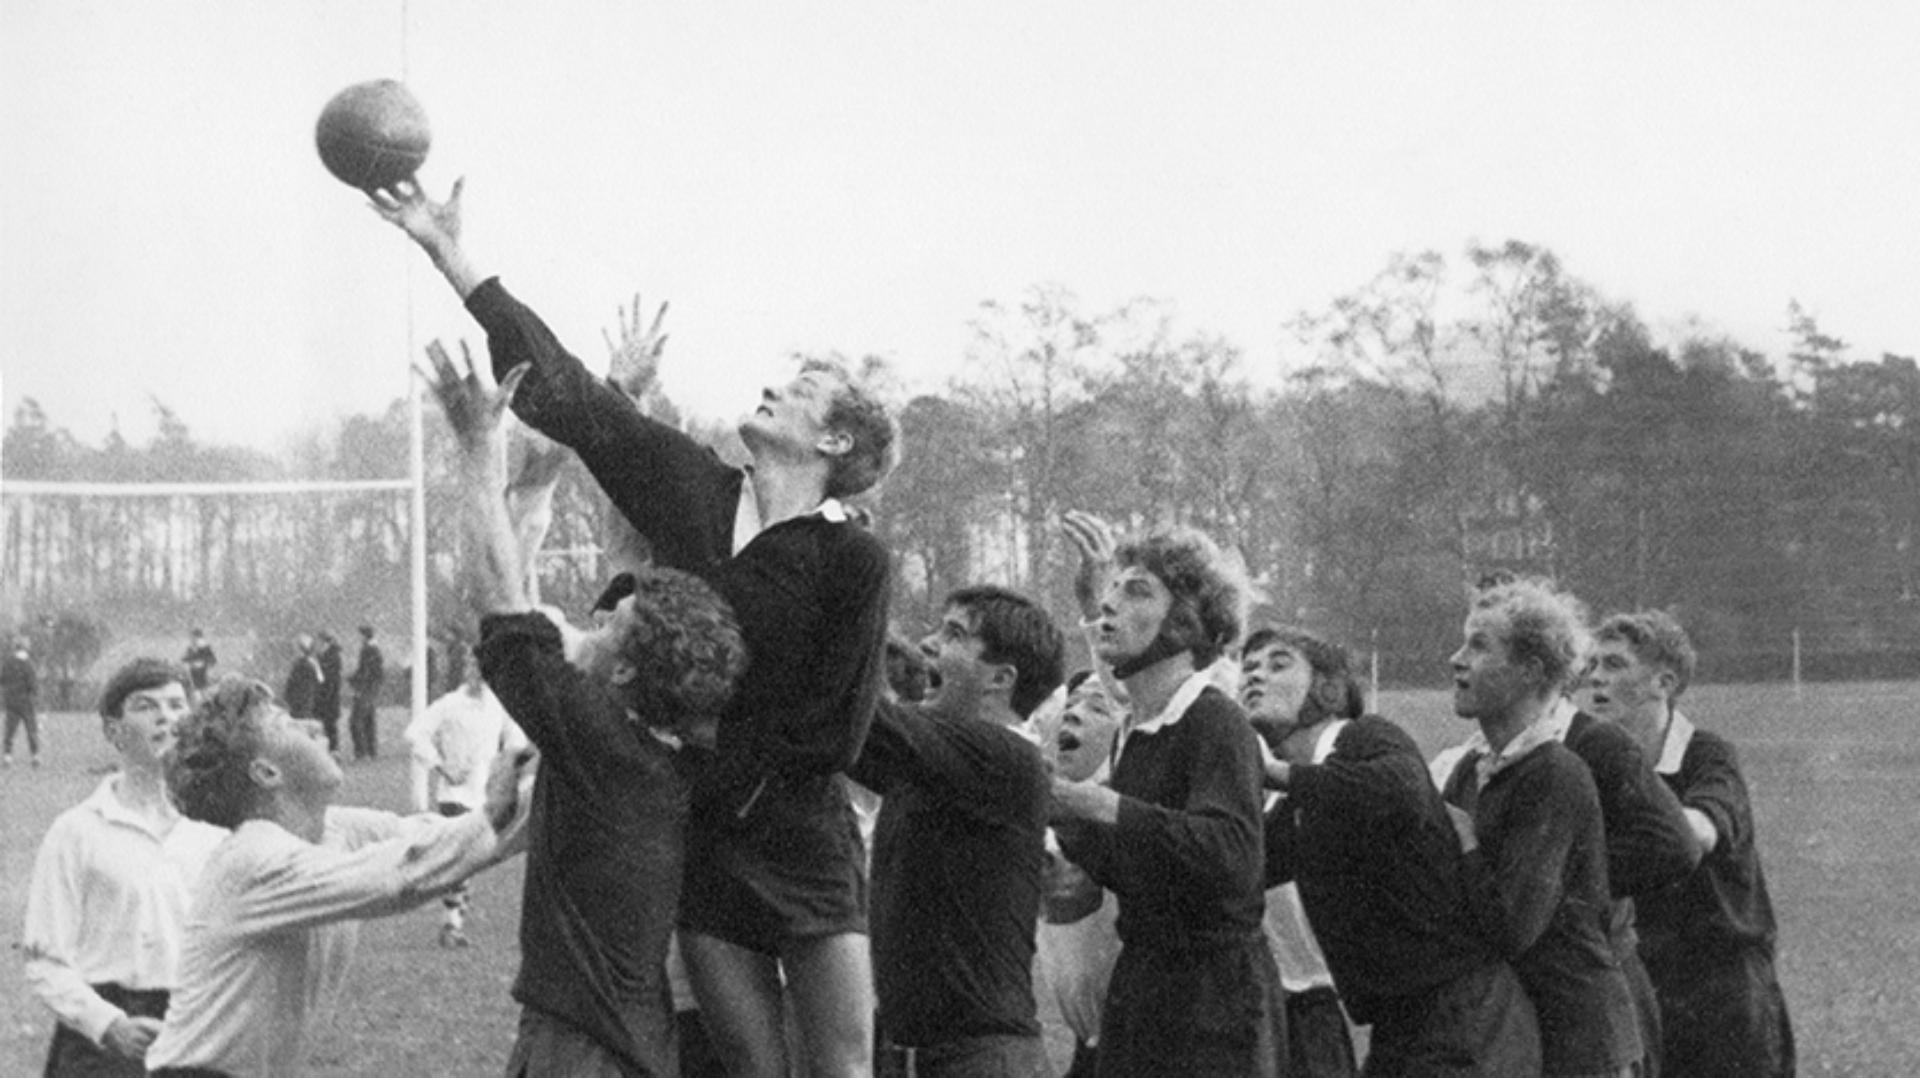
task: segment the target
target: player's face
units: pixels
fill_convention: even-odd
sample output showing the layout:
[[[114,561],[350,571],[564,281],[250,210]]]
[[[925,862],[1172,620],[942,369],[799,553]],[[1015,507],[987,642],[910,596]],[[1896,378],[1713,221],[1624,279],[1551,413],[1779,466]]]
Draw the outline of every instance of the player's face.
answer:
[[[920,642],[920,648],[929,665],[929,691],[925,702],[931,707],[955,714],[971,713],[979,701],[991,688],[991,680],[1006,667],[982,660],[984,645],[976,633],[974,612],[951,605],[945,610],[938,626]]]
[[[1249,717],[1263,733],[1289,728],[1296,722],[1312,685],[1313,675],[1310,663],[1295,647],[1276,641],[1242,656],[1240,700]]]
[[[610,611],[595,612],[593,627],[575,636],[569,656],[574,666],[591,676],[612,679],[615,667],[622,659],[619,649],[627,628],[634,617],[634,595],[627,595]]]
[[[799,451],[818,449],[832,434],[825,421],[841,382],[828,371],[806,371],[783,386],[764,388],[759,406],[740,424],[739,432],[749,448],[778,447]]]
[[[1606,640],[1597,646],[1580,701],[1582,707],[1597,718],[1616,722],[1632,720],[1658,721],[1664,718],[1668,707],[1671,675],[1650,665],[1634,652],[1629,642],[1622,640]]]
[[[1111,666],[1144,653],[1158,635],[1171,605],[1171,594],[1159,579],[1142,567],[1128,566],[1111,576],[1101,601],[1100,614],[1093,627],[1093,648],[1099,658]]]
[[[158,764],[174,746],[179,723],[190,711],[188,692],[182,683],[172,682],[166,684],[136,691],[128,695],[122,703],[120,716],[107,723],[108,737],[128,762],[146,765]]]
[[[324,728],[318,721],[292,718],[283,708],[274,706],[260,719],[261,741],[260,757],[272,764],[281,773],[283,788],[306,801],[327,801],[342,782],[344,774],[328,747]]]
[[[1508,645],[1508,624],[1505,614],[1494,610],[1476,610],[1468,618],[1463,629],[1463,643],[1450,659],[1454,680],[1454,709],[1457,716],[1478,721],[1497,720],[1509,715],[1537,690],[1536,680],[1530,666],[1515,661]]]
[[[1106,691],[1098,677],[1088,677],[1070,696],[1061,717],[1056,738],[1058,775],[1073,781],[1084,781],[1092,777],[1109,757],[1123,717],[1123,710]]]

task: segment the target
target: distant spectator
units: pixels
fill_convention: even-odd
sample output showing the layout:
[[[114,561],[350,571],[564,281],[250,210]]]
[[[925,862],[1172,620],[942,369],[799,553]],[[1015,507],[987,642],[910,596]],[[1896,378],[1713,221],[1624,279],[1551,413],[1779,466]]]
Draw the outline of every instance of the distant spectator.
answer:
[[[503,753],[510,758],[529,745],[526,737],[482,680],[477,664],[469,663],[467,684],[436,699],[411,722],[404,733],[411,751],[413,808],[417,812],[456,816],[479,809],[484,803],[488,770]],[[438,939],[441,947],[464,947],[469,944],[463,928],[470,903],[469,889],[464,883],[443,898],[445,915]]]
[[[23,637],[16,639],[11,653],[0,661],[0,702],[4,703],[5,717],[4,746],[0,750],[0,765],[11,766],[12,750],[16,731],[24,726],[32,764],[36,768],[40,763],[40,746],[37,716],[37,675],[29,657],[27,640]]]
[[[349,726],[355,759],[375,759],[378,755],[376,710],[380,691],[384,681],[384,662],[382,652],[374,642],[375,630],[371,625],[362,625],[359,630],[362,640],[356,667],[349,681],[354,693]]]
[[[218,662],[214,649],[207,643],[202,629],[194,627],[191,631],[189,645],[182,659],[189,677],[189,691],[196,695],[209,688],[212,667]]]
[[[329,733],[329,744],[337,744],[337,732],[342,711],[343,684],[342,677],[343,664],[341,645],[330,632],[322,631],[316,635],[315,655],[320,673],[320,680],[315,696],[314,715]]]
[[[119,755],[120,768],[101,782],[89,798],[57,817],[41,843],[28,886],[21,946],[26,984],[58,1019],[44,1072],[46,1076],[99,1075],[139,1078],[145,1073],[142,1061],[167,1011],[171,991],[177,988],[186,918],[194,882],[225,831],[181,816],[167,794],[163,764],[189,707],[186,670],[157,659],[136,659],[113,674],[100,700],[103,734]]]
[[[313,719],[317,717],[318,694],[321,681],[321,672],[315,652],[315,641],[311,635],[302,632],[296,639],[297,654],[291,665],[283,687],[282,700],[290,715],[296,719]],[[329,747],[337,750],[337,743],[329,730]]]

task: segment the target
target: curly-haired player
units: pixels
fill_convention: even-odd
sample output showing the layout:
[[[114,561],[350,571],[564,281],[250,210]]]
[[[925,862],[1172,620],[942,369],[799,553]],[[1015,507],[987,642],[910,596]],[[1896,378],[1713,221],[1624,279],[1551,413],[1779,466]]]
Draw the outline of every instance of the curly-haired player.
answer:
[[[1099,1068],[1101,1075],[1269,1075],[1278,1073],[1285,1033],[1278,971],[1264,939],[1262,759],[1253,729],[1238,704],[1215,687],[1205,670],[1237,640],[1242,628],[1246,581],[1210,539],[1195,531],[1160,533],[1118,548],[1091,623],[1094,651],[1124,686],[1131,706],[1108,786],[1055,779],[1056,828],[1064,854],[1118,896],[1121,951],[1109,983],[1100,1036]]]
[[[535,785],[520,933],[522,964],[512,992],[523,1008],[508,1075],[678,1075],[678,1059],[665,962],[679,903],[685,854],[689,788],[681,749],[690,742],[709,741],[747,658],[732,612],[711,588],[690,574],[652,566],[618,576],[597,605],[598,624],[583,633],[529,606],[519,544],[502,495],[507,483],[500,418],[517,373],[497,392],[470,369],[460,373],[435,343],[436,391],[456,434],[471,551],[467,569],[484,616],[476,656],[486,682],[541,755]]]

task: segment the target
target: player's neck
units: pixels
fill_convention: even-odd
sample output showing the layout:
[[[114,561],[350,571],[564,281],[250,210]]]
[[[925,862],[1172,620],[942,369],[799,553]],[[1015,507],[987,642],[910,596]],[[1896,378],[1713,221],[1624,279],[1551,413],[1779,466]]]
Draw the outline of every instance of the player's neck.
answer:
[[[1546,716],[1552,696],[1533,696],[1518,701],[1507,712],[1497,717],[1482,720],[1480,724],[1483,735],[1491,748],[1496,752],[1503,751],[1512,740],[1528,728]]]
[[[1182,651],[1158,661],[1136,672],[1123,681],[1132,707],[1132,716],[1129,725],[1136,725],[1153,720],[1164,710],[1179,689],[1196,670],[1191,651]]]
[[[326,807],[324,803],[315,805],[304,804],[297,799],[276,793],[256,816],[275,823],[294,835],[314,844],[319,844],[324,835]]]
[[[163,772],[156,766],[135,764],[123,759],[122,769],[114,787],[114,795],[121,805],[130,812],[143,818],[159,822],[169,822],[177,816],[166,788]]]
[[[1621,716],[1619,722],[1622,729],[1629,734],[1649,761],[1657,760],[1662,751],[1672,716],[1672,708],[1669,702],[1661,701],[1657,706],[1639,709]]]
[[[826,499],[825,493],[828,465],[826,459],[817,457],[803,461],[770,452],[755,456],[751,482],[762,528],[812,512]]]

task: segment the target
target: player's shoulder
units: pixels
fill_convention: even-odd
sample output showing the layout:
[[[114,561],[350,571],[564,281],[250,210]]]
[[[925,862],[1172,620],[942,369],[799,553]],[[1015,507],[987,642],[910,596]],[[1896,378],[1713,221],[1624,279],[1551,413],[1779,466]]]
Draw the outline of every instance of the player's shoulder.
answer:
[[[1719,766],[1737,768],[1739,756],[1736,746],[1728,737],[1710,730],[1694,727],[1683,757],[1683,768],[1702,766]]]

